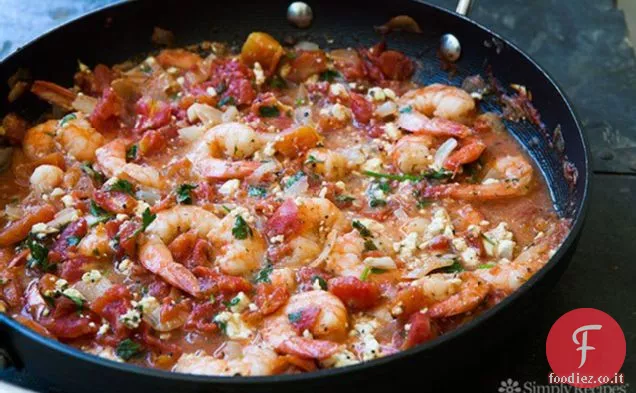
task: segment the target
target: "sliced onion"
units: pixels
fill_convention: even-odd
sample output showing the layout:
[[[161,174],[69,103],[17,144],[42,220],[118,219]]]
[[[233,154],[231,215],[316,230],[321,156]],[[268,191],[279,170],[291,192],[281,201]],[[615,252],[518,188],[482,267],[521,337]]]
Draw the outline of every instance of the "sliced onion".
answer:
[[[69,207],[64,209],[60,211],[55,215],[53,220],[49,221],[46,225],[53,228],[59,228],[76,220],[79,218],[79,212],[77,209]]]
[[[25,292],[26,294],[26,308],[31,314],[35,320],[39,320],[44,314],[44,313],[48,308],[48,306],[41,294],[38,287],[38,280],[34,279],[29,283]]]
[[[192,143],[199,139],[205,132],[205,127],[195,125],[193,126],[186,127],[178,130],[179,137],[184,140]]]
[[[91,114],[97,104],[97,99],[93,97],[85,95],[86,94],[79,93],[71,104],[73,108],[78,111],[82,112],[86,114]]]
[[[410,112],[400,113],[397,119],[397,124],[399,127],[408,131],[415,132],[422,130],[428,123],[429,119],[425,116],[417,112]]]
[[[384,269],[388,270],[392,270],[397,268],[395,261],[391,257],[386,256],[382,257],[369,257],[365,258],[363,262],[366,266],[374,268]]]
[[[393,212],[397,219],[401,221],[406,221],[410,218],[404,210],[404,209],[400,207],[400,208],[396,210]]]
[[[142,200],[152,206],[156,203],[161,199],[161,195],[152,190],[146,189],[139,189],[135,194],[136,198]]]
[[[106,278],[103,277],[98,280],[94,282],[87,282],[80,280],[71,286],[78,291],[86,298],[88,302],[92,302],[103,295],[113,284]]]
[[[307,176],[303,176],[295,182],[288,188],[285,190],[285,194],[289,196],[302,196],[308,190],[309,186],[307,178]]]
[[[312,114],[311,107],[309,106],[301,106],[297,108],[296,108],[294,112],[294,117],[295,121],[297,124],[306,125],[310,125],[313,123],[312,118]]]
[[[437,170],[442,169],[443,165],[452,152],[457,146],[458,144],[457,140],[453,138],[449,138],[439,147],[434,156],[434,161],[432,165]]]
[[[326,241],[323,248],[321,252],[318,256],[310,265],[312,267],[319,267],[329,256],[336,241],[339,232],[334,229],[327,236]]]
[[[397,112],[397,105],[392,101],[386,101],[380,105],[376,108],[375,113],[381,117],[387,117],[393,115]]]
[[[308,41],[300,41],[293,47],[297,50],[310,51],[317,51],[321,48],[315,43]]]
[[[403,277],[409,279],[415,279],[420,278],[425,276],[434,270],[453,265],[455,259],[455,255],[448,254],[450,255],[443,255],[440,257],[435,256],[431,256],[421,259],[418,266],[406,273]]]
[[[218,124],[222,122],[222,118],[223,112],[211,106],[206,104],[194,103],[188,108],[187,113],[188,119],[191,123],[199,120],[206,125],[214,125]]]

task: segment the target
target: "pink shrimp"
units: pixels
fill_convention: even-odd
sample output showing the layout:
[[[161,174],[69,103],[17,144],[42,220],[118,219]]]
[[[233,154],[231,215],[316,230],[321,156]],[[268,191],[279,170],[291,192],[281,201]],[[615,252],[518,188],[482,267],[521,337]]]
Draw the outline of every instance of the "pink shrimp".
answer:
[[[465,138],[473,134],[473,132],[469,127],[457,122],[443,118],[430,118],[420,113],[411,111],[411,112],[400,113],[397,120],[398,127],[416,134],[422,134],[443,137],[450,137]]]
[[[486,145],[481,140],[474,138],[466,138],[462,146],[450,155],[444,164],[444,167],[449,170],[454,172],[458,170],[461,165],[473,162],[479,158],[486,148]]]
[[[462,284],[462,288],[457,293],[434,305],[429,310],[429,315],[434,318],[448,317],[465,313],[473,310],[482,303],[490,291],[490,286],[487,282],[483,281],[472,275],[466,274]]]

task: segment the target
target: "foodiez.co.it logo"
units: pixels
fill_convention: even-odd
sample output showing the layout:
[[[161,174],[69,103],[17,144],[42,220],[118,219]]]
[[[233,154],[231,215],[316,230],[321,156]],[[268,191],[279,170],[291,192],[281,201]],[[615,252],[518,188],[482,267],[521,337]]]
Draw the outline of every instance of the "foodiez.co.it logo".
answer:
[[[582,308],[568,312],[556,321],[549,332],[546,344],[546,355],[553,372],[549,376],[550,383],[566,383],[575,387],[588,388],[596,387],[609,383],[623,383],[622,378],[618,373],[624,361],[626,353],[626,341],[622,330],[616,321],[609,315],[599,310],[590,308]]]

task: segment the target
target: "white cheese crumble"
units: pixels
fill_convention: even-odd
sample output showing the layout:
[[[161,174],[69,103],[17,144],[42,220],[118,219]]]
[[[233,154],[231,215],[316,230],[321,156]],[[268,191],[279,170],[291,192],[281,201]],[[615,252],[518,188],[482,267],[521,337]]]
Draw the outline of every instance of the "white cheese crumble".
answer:
[[[136,305],[142,312],[144,314],[151,314],[157,309],[160,307],[160,304],[156,298],[152,296],[144,296]]]
[[[141,322],[141,315],[138,309],[129,309],[126,313],[120,316],[119,319],[125,326],[131,329],[136,329]]]
[[[386,95],[383,89],[379,87],[373,87],[368,90],[367,95],[367,99],[370,101],[374,101],[381,102],[385,100],[386,99]]]
[[[225,311],[216,315],[213,320],[216,324],[220,326],[226,335],[231,339],[247,339],[253,336],[252,331],[248,327],[243,321],[238,313],[232,313]]]
[[[335,83],[330,85],[330,92],[332,95],[345,98],[346,97],[348,97],[348,93],[347,90],[344,85],[343,85],[339,83]]]
[[[393,270],[397,268],[395,261],[391,257],[385,256],[383,257],[368,257],[364,259],[363,263],[369,267],[382,269],[389,270]]]
[[[206,93],[211,97],[215,97],[217,96],[217,92],[214,87],[209,87],[206,89]]]
[[[230,311],[234,312],[235,313],[239,313],[243,311],[249,307],[250,301],[250,300],[247,295],[246,296],[244,292],[239,292],[235,297],[230,300]]]
[[[393,246],[394,251],[399,253],[401,258],[406,259],[412,258],[414,255],[414,253],[417,249],[418,234],[415,232],[411,232],[399,242],[394,243]]]
[[[101,273],[97,270],[91,270],[91,271],[84,273],[82,277],[82,281],[86,283],[94,283],[100,280],[102,277]]]
[[[385,133],[388,138],[393,141],[399,140],[401,138],[402,134],[402,133],[398,127],[394,122],[387,122],[389,123],[385,123],[384,127]]]
[[[58,229],[51,227],[44,223],[38,223],[34,225],[33,225],[30,232],[36,235],[46,235],[59,232],[58,231]]]
[[[227,196],[231,196],[235,194],[238,190],[240,186],[240,180],[236,179],[232,179],[227,181],[219,188],[219,191],[222,195]]]
[[[255,62],[253,67],[253,71],[255,76],[255,82],[257,86],[261,86],[265,82],[266,78],[262,67],[259,62]]]
[[[343,350],[339,352],[326,359],[321,362],[325,367],[343,367],[359,363],[359,361],[353,353],[347,350]]]
[[[507,223],[501,222],[494,228],[488,231],[483,234],[483,244],[487,255],[498,258],[511,260],[513,256],[514,248],[516,244],[513,238],[513,234],[507,228]]]

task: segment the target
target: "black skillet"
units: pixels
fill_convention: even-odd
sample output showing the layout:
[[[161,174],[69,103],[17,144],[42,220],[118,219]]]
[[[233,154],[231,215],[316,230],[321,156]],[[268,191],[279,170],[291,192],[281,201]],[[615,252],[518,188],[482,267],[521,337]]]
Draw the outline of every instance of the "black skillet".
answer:
[[[526,86],[532,93],[533,100],[545,126],[543,131],[527,122],[506,122],[510,131],[528,151],[546,176],[557,209],[563,216],[573,219],[573,230],[545,267],[507,299],[469,323],[435,340],[401,353],[355,366],[306,374],[265,377],[213,377],[176,374],[113,362],[89,355],[53,340],[42,337],[20,325],[8,316],[0,314],[0,335],[7,359],[54,387],[67,391],[88,392],[116,391],[120,392],[281,391],[313,391],[321,388],[360,382],[367,386],[378,380],[412,379],[420,388],[425,388],[434,375],[450,375],[446,370],[460,370],[468,360],[482,359],[492,345],[502,341],[529,315],[527,311],[554,285],[567,266],[583,222],[590,178],[588,148],[575,115],[560,89],[540,67],[513,45],[489,30],[462,16],[425,3],[405,0],[393,0],[376,4],[368,0],[310,0],[309,4],[313,10],[313,24],[304,31],[289,23],[286,15],[289,4],[287,0],[244,0],[240,2],[222,1],[169,0],[160,2],[142,1],[121,3],[89,14],[45,34],[14,53],[0,64],[0,80],[5,81],[19,68],[28,68],[35,79],[48,80],[64,85],[71,85],[78,59],[91,66],[98,63],[113,64],[155,50],[149,38],[155,26],[174,31],[179,45],[211,40],[241,43],[251,31],[266,31],[281,40],[286,36],[314,41],[324,48],[372,46],[382,37],[373,29],[397,15],[409,15],[419,23],[424,33],[391,33],[387,38],[389,46],[417,59],[418,69],[415,78],[421,83],[441,82],[459,85],[466,76],[491,73],[506,87],[513,83]],[[461,42],[462,53],[452,73],[442,70],[438,52],[441,36],[450,32]],[[1,83],[2,112],[16,111],[33,119],[47,109],[47,105],[32,97],[23,98],[12,104],[5,102],[8,93],[6,83]],[[486,110],[499,110],[496,105],[484,103]],[[573,170],[579,176],[572,182]]]

